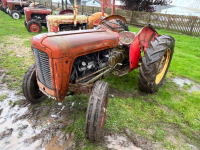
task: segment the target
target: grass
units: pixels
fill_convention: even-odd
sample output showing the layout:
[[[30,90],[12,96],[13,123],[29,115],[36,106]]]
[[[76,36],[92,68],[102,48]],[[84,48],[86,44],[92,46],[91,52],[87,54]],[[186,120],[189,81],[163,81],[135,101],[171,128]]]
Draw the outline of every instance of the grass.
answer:
[[[0,102],[1,102],[8,97],[8,94],[4,94],[0,95]]]
[[[200,92],[195,92],[189,93],[180,89],[176,84],[171,81],[171,77],[183,77],[188,78],[200,84],[200,66],[198,65],[200,60],[199,37],[194,37],[175,32],[164,30],[156,30],[160,34],[167,34],[174,37],[176,41],[175,45],[175,50],[169,71],[164,82],[164,84],[157,93],[151,94],[144,93],[138,90],[138,69],[137,69],[122,77],[110,76],[104,80],[109,83],[109,87],[116,89],[119,95],[121,93],[130,94],[133,96],[117,96],[109,99],[108,107],[107,120],[105,127],[105,132],[123,132],[124,127],[128,127],[133,132],[143,136],[154,143],[161,142],[163,147],[170,149],[175,149],[188,148],[187,143],[200,147],[200,102]],[[75,95],[71,98],[66,98],[63,103],[70,103],[74,102],[74,109],[78,108],[82,104],[84,109],[79,109],[68,118],[66,119],[75,119],[74,123],[66,127],[63,131],[70,132],[74,132],[77,139],[83,139],[84,143],[83,149],[94,149],[99,148],[99,144],[94,144],[84,139],[84,130],[85,118],[88,100],[88,97]],[[0,68],[5,68],[9,70],[7,74],[13,77],[16,81],[10,84],[12,88],[20,87],[24,73],[28,67],[33,63],[33,57],[27,62],[24,57],[16,57],[16,54],[11,50],[2,49],[0,53]],[[9,37],[18,35],[21,39],[27,38],[31,39],[32,36],[37,35],[32,33],[28,33],[24,25],[24,17],[20,20],[14,20],[0,11],[0,42],[8,41],[7,44],[11,44],[14,42],[9,41]],[[184,142],[179,145],[170,141],[168,136],[173,136],[178,142],[182,138]],[[130,27],[130,31],[138,33],[141,28],[134,27]],[[39,105],[51,105],[50,101],[47,99]],[[23,42],[23,46],[30,47],[30,40]],[[183,85],[186,90],[191,87],[188,85]],[[47,32],[47,30],[43,28],[43,32]]]

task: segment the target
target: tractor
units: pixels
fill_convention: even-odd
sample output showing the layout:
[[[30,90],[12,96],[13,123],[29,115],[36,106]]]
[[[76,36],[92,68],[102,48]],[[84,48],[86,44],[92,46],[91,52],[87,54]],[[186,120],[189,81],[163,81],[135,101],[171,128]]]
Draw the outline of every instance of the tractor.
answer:
[[[7,0],[2,0],[1,5],[1,10],[5,12],[6,13],[10,12],[9,11],[9,9],[7,5]]]
[[[85,137],[93,142],[100,140],[103,135],[103,130],[106,120],[107,107],[108,103],[109,85],[107,82],[101,80],[112,74],[120,77],[127,74],[135,69],[139,68],[138,83],[139,89],[146,92],[151,93],[157,92],[163,83],[165,77],[171,62],[174,51],[175,43],[175,39],[168,35],[159,35],[156,31],[150,24],[140,30],[140,31],[137,35],[129,30],[124,17],[116,15],[104,16],[104,12],[102,12],[102,16],[96,15],[96,17],[91,23],[88,19],[88,26],[95,29],[72,31],[54,32],[36,35],[32,38],[31,45],[35,63],[30,66],[24,74],[22,86],[23,93],[26,99],[32,103],[38,103],[48,97],[59,102],[63,101],[66,96],[76,93],[80,94],[82,93],[90,95],[86,116],[85,129]]]
[[[7,13],[14,19],[21,19],[21,15],[24,14],[24,8],[29,6],[31,2],[30,1],[16,0],[8,0],[7,2],[8,8]]]
[[[85,137],[93,142],[100,140],[103,134],[103,130],[105,123],[108,103],[109,85],[107,82],[101,80],[112,74],[116,76],[123,76],[135,69],[139,68],[138,83],[139,89],[146,92],[151,93],[157,92],[163,83],[165,77],[171,62],[174,51],[175,43],[174,38],[168,35],[159,35],[151,25],[145,27],[137,34],[128,31],[124,31],[124,26],[119,23],[113,22],[115,20],[104,20],[104,24],[95,29],[72,31],[54,32],[36,35],[32,38],[31,45],[35,62],[27,70],[23,78],[22,88],[25,98],[32,103],[38,103],[48,97],[57,101],[60,102],[64,100],[65,96],[77,93],[79,94],[84,93],[90,95],[86,116],[85,129]]]
[[[35,5],[35,7],[30,8],[25,8],[25,12],[26,16],[25,21],[25,25],[28,31],[31,32],[39,33],[42,31],[42,27],[43,25],[46,29],[47,28],[47,24],[46,17],[48,16],[59,16],[57,17],[62,18],[64,14],[66,19],[66,17],[72,22],[70,19],[74,18],[72,17],[74,16],[70,14],[74,14],[74,11],[70,9],[65,9],[64,11],[63,2],[62,5],[62,11],[58,12],[58,15],[51,15],[52,13],[52,11],[51,10],[46,8],[47,7],[40,7],[40,5]],[[85,16],[85,22],[87,22],[87,18]],[[78,22],[80,19],[80,17],[77,17]],[[85,23],[81,21],[79,21],[82,23]],[[75,10],[77,10],[76,7]],[[63,22],[65,22],[64,19]]]
[[[38,5],[34,4],[33,7],[26,7],[24,10],[25,15],[25,19],[24,24],[28,31],[31,32],[38,32],[38,33],[42,31],[42,26],[45,26],[43,27],[47,28],[46,23],[46,17],[47,15],[51,15],[52,14],[52,10],[51,9],[47,9],[44,5],[36,4]]]

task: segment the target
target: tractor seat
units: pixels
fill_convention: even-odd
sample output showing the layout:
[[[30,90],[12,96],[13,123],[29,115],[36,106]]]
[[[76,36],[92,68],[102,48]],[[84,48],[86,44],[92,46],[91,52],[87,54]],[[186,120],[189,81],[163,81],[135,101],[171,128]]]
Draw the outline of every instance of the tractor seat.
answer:
[[[118,33],[119,35],[119,40],[121,44],[125,46],[129,46],[131,44],[135,37],[136,36],[135,33],[131,32],[129,32],[125,31],[127,32],[122,32]]]

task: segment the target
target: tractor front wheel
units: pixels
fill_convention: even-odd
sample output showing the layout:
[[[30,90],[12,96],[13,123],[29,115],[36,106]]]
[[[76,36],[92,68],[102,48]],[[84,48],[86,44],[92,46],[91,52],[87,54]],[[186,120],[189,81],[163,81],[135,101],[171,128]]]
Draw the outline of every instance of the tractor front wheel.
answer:
[[[19,11],[13,10],[11,13],[12,18],[18,20],[16,19],[21,19],[21,13]]]
[[[25,28],[27,26],[26,19],[24,22]]]
[[[39,87],[37,83],[36,77],[35,64],[31,65],[25,73],[25,74],[23,78],[22,88],[23,92],[24,95],[27,100],[32,103],[39,103],[41,101],[46,98],[46,94],[45,96],[39,89]]]
[[[39,22],[35,20],[32,20],[28,22],[26,27],[27,27],[28,32],[40,33],[42,31],[42,27],[40,23]]]
[[[171,62],[174,51],[175,41],[173,37],[166,35],[161,35],[163,36],[156,37],[154,41],[150,43],[150,44],[143,58],[142,59],[142,63],[139,70],[138,82],[139,88],[143,91],[150,93],[156,92],[161,86],[165,77]]]
[[[108,95],[109,86],[107,82],[101,81],[97,81],[94,86],[90,98],[88,105],[86,117],[85,130],[85,137],[91,141],[93,142],[97,141],[102,137],[103,133],[103,128],[105,123],[106,113],[107,111]]]

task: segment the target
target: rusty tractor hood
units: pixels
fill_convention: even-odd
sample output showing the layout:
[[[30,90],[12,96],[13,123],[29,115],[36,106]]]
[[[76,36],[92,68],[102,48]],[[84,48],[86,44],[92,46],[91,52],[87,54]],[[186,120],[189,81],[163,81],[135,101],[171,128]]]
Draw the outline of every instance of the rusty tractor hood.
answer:
[[[74,15],[48,15],[46,18],[46,19],[48,23],[49,32],[57,32],[58,30],[59,25],[62,24],[74,24]],[[81,23],[87,23],[87,17],[84,15],[77,15],[76,18],[77,23],[83,24]]]
[[[115,47],[118,45],[119,41],[119,35],[109,30],[100,30],[92,29],[90,30],[86,30],[68,31],[53,33],[44,34],[40,34],[36,36],[34,36],[31,42],[31,46],[35,48],[40,50],[41,49],[47,53],[49,54],[49,58],[61,58],[68,57],[74,59],[79,56],[98,51]]]
[[[24,10],[25,13],[28,14],[34,14],[32,13],[37,14],[45,14],[49,15],[52,14],[52,10],[51,9],[43,8],[27,7],[25,7]]]

